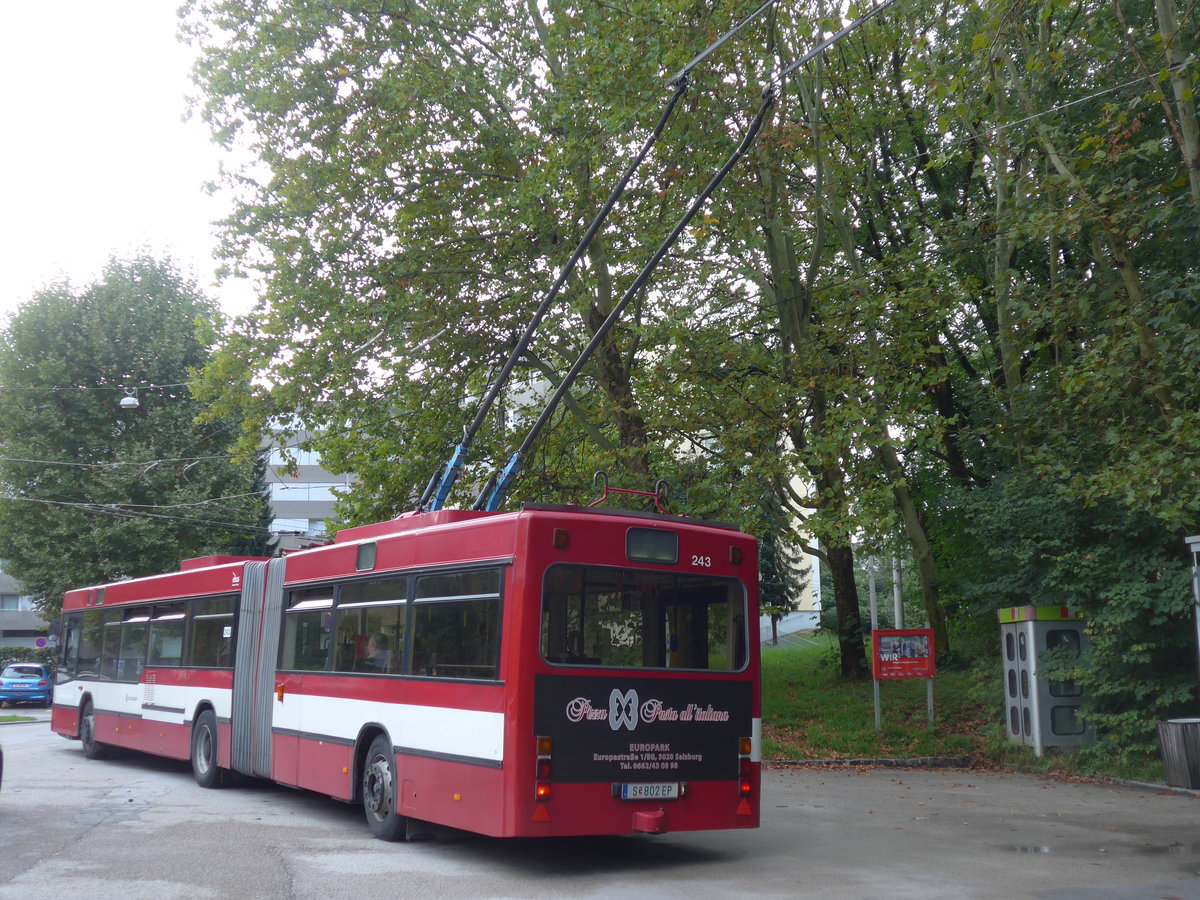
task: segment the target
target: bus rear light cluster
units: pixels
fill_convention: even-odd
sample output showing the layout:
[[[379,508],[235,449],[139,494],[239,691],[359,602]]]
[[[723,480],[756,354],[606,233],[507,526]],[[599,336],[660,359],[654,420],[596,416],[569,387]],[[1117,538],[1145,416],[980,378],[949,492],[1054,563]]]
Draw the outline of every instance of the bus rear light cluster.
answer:
[[[553,742],[550,736],[539,736],[535,737],[537,757],[535,763],[535,800],[544,801],[550,799],[552,792],[551,783]]]
[[[739,740],[739,766],[738,789],[740,797],[748,797],[752,792],[752,773],[751,756],[753,745],[752,738],[742,736]]]

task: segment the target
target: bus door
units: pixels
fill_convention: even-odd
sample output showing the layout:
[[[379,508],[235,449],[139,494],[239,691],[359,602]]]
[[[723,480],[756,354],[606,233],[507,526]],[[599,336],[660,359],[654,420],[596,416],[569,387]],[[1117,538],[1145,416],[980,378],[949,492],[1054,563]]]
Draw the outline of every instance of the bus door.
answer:
[[[105,661],[108,671],[101,673],[117,683],[107,693],[106,702],[97,701],[97,712],[106,712],[117,715],[117,722],[113,727],[118,737],[112,743],[141,748],[143,705],[148,690],[153,701],[154,683],[147,686],[142,683],[148,645],[151,608],[147,606],[117,610],[110,610],[106,619],[104,644],[107,657]],[[97,739],[104,740],[105,728],[98,726]]]
[[[333,646],[333,621],[334,585],[288,591],[282,612],[283,625],[279,656],[279,666],[274,678],[274,696],[272,706],[272,778],[283,783],[304,786],[302,759],[308,733],[320,734],[322,722],[313,706],[321,701],[311,698],[313,680],[324,680]]]

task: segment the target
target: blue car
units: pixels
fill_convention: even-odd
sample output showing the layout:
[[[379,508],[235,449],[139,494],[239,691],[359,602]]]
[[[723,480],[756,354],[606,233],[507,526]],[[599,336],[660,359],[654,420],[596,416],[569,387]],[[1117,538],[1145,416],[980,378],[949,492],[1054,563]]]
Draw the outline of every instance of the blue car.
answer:
[[[53,676],[48,666],[35,663],[13,663],[4,668],[0,675],[0,703],[35,703],[47,708],[51,705],[53,696]]]

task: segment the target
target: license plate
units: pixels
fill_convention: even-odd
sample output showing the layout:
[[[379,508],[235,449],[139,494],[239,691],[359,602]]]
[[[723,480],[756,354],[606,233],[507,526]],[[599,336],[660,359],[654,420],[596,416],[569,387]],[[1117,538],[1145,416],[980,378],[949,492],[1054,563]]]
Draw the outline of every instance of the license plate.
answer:
[[[679,799],[679,783],[675,783],[626,783],[621,785],[620,797],[624,800],[646,800]]]

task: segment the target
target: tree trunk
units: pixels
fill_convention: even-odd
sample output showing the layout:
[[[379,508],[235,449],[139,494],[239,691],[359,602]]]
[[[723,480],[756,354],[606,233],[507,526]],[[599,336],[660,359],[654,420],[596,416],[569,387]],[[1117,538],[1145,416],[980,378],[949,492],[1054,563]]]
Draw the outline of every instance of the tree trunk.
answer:
[[[936,653],[942,654],[950,650],[946,619],[937,584],[936,565],[927,532],[907,484],[904,471],[893,446],[886,443],[874,449],[892,485],[893,494],[917,565],[926,615],[934,634]]]
[[[1188,55],[1183,48],[1177,10],[1174,0],[1155,0],[1155,7],[1158,20],[1161,40],[1169,62],[1168,70],[1178,110],[1180,148],[1188,175],[1190,195],[1193,205],[1200,206],[1200,121],[1198,121],[1191,76],[1187,69]]]
[[[838,638],[842,677],[849,680],[859,680],[867,678],[870,672],[865,649],[865,637],[859,609],[859,601],[854,573],[852,548],[848,544],[841,546],[831,546],[827,548],[828,562],[832,578],[838,625]]]

